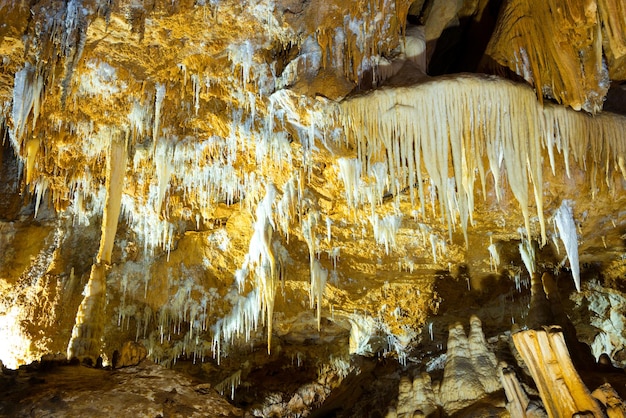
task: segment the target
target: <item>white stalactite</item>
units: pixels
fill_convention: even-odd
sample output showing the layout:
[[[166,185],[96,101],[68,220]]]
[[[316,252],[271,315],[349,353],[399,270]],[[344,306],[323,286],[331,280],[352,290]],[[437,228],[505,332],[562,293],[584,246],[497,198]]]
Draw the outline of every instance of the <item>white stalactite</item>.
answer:
[[[316,259],[313,259],[312,264],[310,290],[309,289],[310,301],[310,307],[312,308],[316,305],[317,328],[319,332],[321,329],[321,316],[323,295],[328,276],[328,271],[322,267],[320,262]]]
[[[576,226],[573,216],[572,206],[572,202],[564,200],[554,216],[554,220],[558,229],[560,238],[564,245],[568,257],[573,278],[577,291],[581,291],[579,258],[578,249],[578,240]]]
[[[165,85],[157,83],[156,87],[155,100],[154,127],[153,125],[153,142],[155,145],[160,133],[161,112],[163,105],[163,101],[165,97],[166,91]]]
[[[417,186],[419,190],[419,207],[423,210],[426,205],[422,188],[422,166],[433,185],[439,205],[438,217],[452,230],[458,217],[465,236],[474,210],[474,182],[477,174],[485,196],[486,175],[489,171],[493,177],[497,199],[501,198],[501,175],[505,173],[508,184],[522,211],[527,238],[532,236],[529,189],[531,185],[539,223],[539,232],[542,246],[547,242],[543,205],[542,147],[546,149],[554,171],[555,149],[562,154],[568,176],[570,172],[570,156],[593,174],[605,169],[605,183],[610,184],[609,179],[623,161],[626,150],[621,134],[626,128],[626,117],[599,115],[593,117],[556,106],[539,104],[533,91],[529,87],[493,77],[475,76],[458,76],[454,78],[440,78],[409,87],[382,88],[371,93],[346,100],[339,105],[338,120],[344,128],[348,140],[355,144],[363,173],[370,173],[374,164],[383,161],[387,163],[392,192],[396,196],[403,188]],[[341,169],[349,205],[355,205],[355,187],[359,180],[352,172],[349,178],[343,174],[348,167]],[[596,178],[592,174],[591,186],[594,191]],[[339,166],[346,166],[346,160],[342,158]]]
[[[126,143],[124,138],[112,138],[109,156],[107,160],[107,182],[106,186],[107,194],[102,223],[102,232],[99,252],[97,258],[98,263],[102,263],[110,264],[114,241],[121,208],[121,203],[126,167]]]
[[[268,355],[271,350],[272,326],[274,303],[279,279],[276,259],[272,243],[272,238],[275,226],[272,214],[277,191],[273,184],[268,184],[266,188],[266,194],[262,201],[258,203],[256,210],[256,219],[253,226],[253,234],[250,240],[248,253],[245,258],[242,268],[236,272],[236,293],[233,297],[233,307],[230,313],[216,323],[213,328],[213,351],[219,362],[221,358],[222,341],[230,344],[235,337],[244,336],[247,342],[260,323],[267,323],[267,343]],[[252,290],[245,296],[240,294],[245,288],[244,283],[247,276],[252,276]]]
[[[25,133],[26,125],[29,117],[32,112],[32,127],[36,125],[40,110],[41,97],[43,89],[43,77],[37,73],[34,67],[30,64],[26,63],[23,69],[15,73],[13,92],[12,116],[13,122],[13,129],[10,133],[14,149],[19,152],[22,139]]]

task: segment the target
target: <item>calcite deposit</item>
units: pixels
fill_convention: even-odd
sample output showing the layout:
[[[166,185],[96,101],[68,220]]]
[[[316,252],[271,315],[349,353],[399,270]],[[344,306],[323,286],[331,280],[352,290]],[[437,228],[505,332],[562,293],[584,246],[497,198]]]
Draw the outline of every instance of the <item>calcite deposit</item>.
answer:
[[[158,374],[156,394],[144,393],[137,414],[285,416],[557,416],[574,413],[619,416],[624,395],[625,333],[626,131],[626,11],[625,0],[415,0],[182,0],[11,0],[0,3],[0,358],[3,366],[0,414],[34,415],[85,414],[84,399],[100,399],[102,414],[115,416],[114,402],[133,402],[134,380]],[[117,380],[122,390],[80,389],[90,379]],[[545,387],[558,384],[570,406],[561,406]],[[206,395],[215,400],[215,411],[199,406]],[[43,379],[40,395],[30,394]],[[64,393],[52,394],[57,380]]]

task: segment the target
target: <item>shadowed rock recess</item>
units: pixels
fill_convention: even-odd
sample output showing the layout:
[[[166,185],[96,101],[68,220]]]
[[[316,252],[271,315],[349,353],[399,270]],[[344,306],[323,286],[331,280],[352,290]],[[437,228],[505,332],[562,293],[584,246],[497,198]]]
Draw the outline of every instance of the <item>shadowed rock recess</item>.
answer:
[[[0,5],[0,416],[135,416],[360,417],[626,417],[626,91],[626,0],[180,0],[8,0]]]

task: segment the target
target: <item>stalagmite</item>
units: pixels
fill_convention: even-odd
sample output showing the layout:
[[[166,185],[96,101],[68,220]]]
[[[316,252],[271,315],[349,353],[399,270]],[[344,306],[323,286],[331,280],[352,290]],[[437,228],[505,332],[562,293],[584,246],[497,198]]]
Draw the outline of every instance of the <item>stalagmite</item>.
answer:
[[[495,354],[489,350],[487,344],[482,328],[482,322],[476,315],[472,315],[470,319],[470,330],[468,338],[470,352],[475,372],[484,388],[487,393],[491,393],[503,388],[500,382],[496,372],[497,362]]]
[[[501,363],[498,367],[500,378],[508,401],[507,405],[507,409],[512,417],[519,418],[542,418],[547,417],[545,410],[531,401],[521,385],[516,375],[514,370],[505,363]]]
[[[391,412],[387,414],[386,418],[407,418],[419,416],[430,416],[438,411],[434,394],[432,387],[430,375],[427,373],[422,373],[411,380],[408,376],[403,376],[400,381],[398,391],[398,402],[395,413]]]
[[[592,396],[603,404],[606,409],[607,418],[622,418],[626,417],[626,404],[612,386],[608,383],[605,383],[592,392]]]
[[[67,359],[76,358],[82,359],[87,358],[94,360],[99,357],[102,343],[101,339],[104,335],[106,296],[106,266],[103,264],[94,264],[92,266],[88,282],[83,293],[84,297],[77,312],[75,321],[67,351]]]
[[[546,296],[543,283],[538,273],[531,274],[531,296],[528,314],[526,324],[531,329],[540,329],[542,325],[554,325],[554,320],[549,302]]]
[[[459,323],[449,327],[449,334],[443,379],[436,393],[438,402],[443,408],[446,414],[453,414],[490,394],[502,389],[502,384],[498,376],[497,363],[496,358],[487,345],[482,329],[482,324],[479,318],[474,315],[470,318],[470,330],[469,337],[466,336],[463,326]]]
[[[68,358],[90,358],[94,360],[99,357],[104,330],[106,299],[106,279],[107,267],[111,262],[112,253],[121,207],[121,202],[126,166],[126,143],[124,139],[114,135],[111,139],[109,155],[107,159],[106,201],[104,209],[101,231],[100,247],[96,259],[96,263],[92,266],[89,280],[85,288],[83,301],[79,307],[67,351]]]
[[[445,364],[443,380],[439,389],[439,400],[447,414],[451,414],[464,408],[479,399],[485,396],[485,389],[477,374],[475,373],[472,355],[469,342],[462,325],[459,323],[450,327],[447,348],[447,356]]]
[[[560,327],[546,327],[542,330],[532,330],[524,331],[513,334],[513,340],[516,347],[528,368],[538,388],[542,400],[549,417],[571,417],[582,412],[598,418],[605,416],[598,404],[582,381],[573,365]]]

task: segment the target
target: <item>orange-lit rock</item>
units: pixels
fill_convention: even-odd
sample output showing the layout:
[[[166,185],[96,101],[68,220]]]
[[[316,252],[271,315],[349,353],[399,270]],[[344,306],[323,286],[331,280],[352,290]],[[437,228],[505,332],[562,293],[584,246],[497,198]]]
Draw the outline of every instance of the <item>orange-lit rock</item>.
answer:
[[[556,327],[547,327],[543,330],[537,331],[532,330],[519,332],[513,335],[513,340],[532,376],[539,390],[545,408],[549,417],[571,416],[582,413],[589,414],[595,417],[605,416],[598,404],[582,381],[573,365],[560,328]]]
[[[609,86],[609,75],[603,60],[602,42],[603,44],[601,14],[609,15],[610,11],[601,12],[602,6],[594,0],[542,1],[523,0],[515,0],[507,3],[499,18],[497,28],[491,40],[486,54],[494,60],[517,74],[535,87],[539,99],[545,96],[578,110],[583,109],[592,113],[600,111]]]
[[[142,357],[181,370],[209,383],[250,414],[363,416],[419,413],[507,414],[496,364],[505,360],[522,377],[509,345],[511,324],[568,325],[566,343],[585,341],[596,355],[605,350],[616,367],[624,364],[620,333],[625,245],[626,120],[617,100],[610,103],[615,113],[599,112],[610,80],[619,96],[623,33],[619,1],[512,2],[464,1],[223,0],[169,1],[45,0],[0,4],[0,272],[0,340],[0,361],[12,368],[51,355],[102,359],[102,367],[117,366],[123,343],[131,342],[131,363]],[[539,95],[512,73],[495,68],[499,75],[445,73],[458,69],[492,68],[489,58],[515,69],[511,59],[525,47],[529,53],[528,69]],[[520,378],[520,385],[532,397],[531,381]],[[544,92],[567,106],[541,101]],[[469,320],[470,334],[454,324]],[[593,117],[572,107],[597,112]]]

